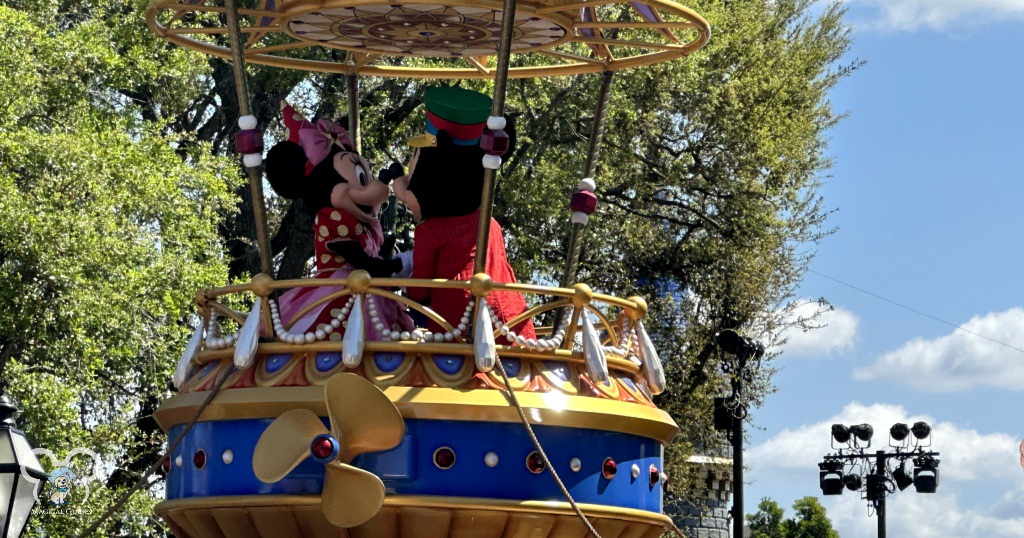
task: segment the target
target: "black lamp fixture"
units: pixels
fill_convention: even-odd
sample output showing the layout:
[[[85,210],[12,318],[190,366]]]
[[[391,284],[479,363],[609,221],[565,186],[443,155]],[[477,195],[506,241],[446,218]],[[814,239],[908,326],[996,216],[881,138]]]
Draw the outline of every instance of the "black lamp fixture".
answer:
[[[915,465],[913,481],[915,488],[918,493],[935,493],[939,482],[939,469],[938,471],[939,460],[931,456],[920,456],[914,460]]]
[[[926,438],[930,435],[931,431],[931,427],[927,423],[918,421],[920,422],[915,422],[911,429],[911,431],[916,439],[922,440]]]
[[[890,429],[890,436],[894,441],[901,442],[910,434],[910,429],[907,424],[903,423],[895,423]]]
[[[931,444],[931,427],[925,422],[916,422],[911,428],[905,423],[894,423],[889,430],[889,447],[893,450],[868,450],[873,434],[873,427],[867,423],[853,425],[835,424],[831,426],[831,445],[835,452],[825,455],[819,466],[819,485],[824,495],[841,495],[844,489],[860,493],[862,499],[866,499],[877,517],[879,538],[885,538],[886,496],[898,490],[904,492],[912,483],[918,493],[935,493],[939,482],[938,459],[939,453],[927,449]]]
[[[904,491],[909,486],[914,483],[914,479],[912,473],[908,472],[905,461],[903,461],[898,468],[895,469],[892,474],[896,485],[900,491]]]
[[[18,410],[9,399],[0,395],[0,517],[2,530],[0,538],[16,538],[21,535],[35,502],[35,495],[37,488],[47,476],[31,448],[23,432],[17,428],[13,417]]]
[[[844,487],[842,467],[842,462],[826,460],[819,464],[819,484],[822,491],[823,495],[841,495]]]

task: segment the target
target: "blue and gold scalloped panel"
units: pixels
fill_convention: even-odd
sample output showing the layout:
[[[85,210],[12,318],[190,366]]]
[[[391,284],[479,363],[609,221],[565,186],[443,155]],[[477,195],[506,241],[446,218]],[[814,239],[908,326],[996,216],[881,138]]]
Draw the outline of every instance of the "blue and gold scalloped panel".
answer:
[[[509,423],[407,419],[404,441],[390,451],[360,455],[353,463],[382,477],[390,494],[429,495],[524,500],[565,501],[561,493],[546,471],[537,473],[530,469],[533,445],[520,423]],[[662,512],[662,483],[651,479],[651,469],[662,470],[662,447],[657,441],[643,437],[608,431],[541,425],[533,426],[547,455],[577,502]],[[251,466],[253,448],[271,419],[249,419],[197,423],[173,455],[167,482],[167,499],[215,496],[265,494],[319,494],[322,488],[324,467],[309,458],[278,483],[264,484],[256,478]],[[618,470],[612,479],[605,478],[601,470],[607,457],[615,461]],[[184,426],[176,426],[169,432],[171,440],[177,438]],[[634,464],[640,470],[637,478],[631,475]]]

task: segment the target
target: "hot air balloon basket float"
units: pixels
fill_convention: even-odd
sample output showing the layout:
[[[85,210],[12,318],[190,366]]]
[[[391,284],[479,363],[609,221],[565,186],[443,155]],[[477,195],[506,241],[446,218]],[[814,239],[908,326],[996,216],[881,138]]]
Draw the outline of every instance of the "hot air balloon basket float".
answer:
[[[673,419],[651,402],[666,387],[660,359],[644,326],[647,304],[641,297],[618,298],[598,293],[583,283],[544,286],[516,282],[513,276],[492,269],[488,258],[460,279],[379,277],[357,268],[342,278],[274,279],[267,268],[248,283],[197,293],[197,325],[174,375],[177,394],[162,403],[155,417],[169,437],[166,498],[156,509],[177,537],[582,537],[593,531],[604,537],[659,537],[672,523],[661,511],[664,488],[663,448],[679,431]],[[268,65],[358,75],[448,78],[508,78],[607,72],[678,58],[704,45],[710,29],[700,16],[670,1],[599,2],[596,7],[554,0],[448,3],[280,0],[235,3],[209,0],[154,0],[147,11],[148,24],[164,39],[211,55]],[[461,121],[482,125],[471,146],[480,149],[485,177],[480,222],[490,220],[489,187],[507,149],[500,100],[495,96],[489,118]],[[581,180],[571,198],[574,243],[596,207],[595,182]],[[236,143],[253,178],[262,159],[262,133],[245,117]],[[466,125],[428,109],[435,123],[418,145],[447,138],[440,131],[461,133]],[[384,305],[399,306],[421,322],[414,329],[388,323]],[[644,40],[611,38],[601,32],[615,24],[644,31]],[[243,56],[210,36],[218,20],[244,51]],[[341,62],[313,61],[303,48],[341,49]],[[409,67],[379,58],[431,56],[434,67]],[[278,299],[309,289],[309,304],[283,310]],[[539,57],[503,72],[494,56]],[[310,327],[297,322],[311,312],[327,313]],[[462,299],[453,311],[435,298],[441,295]],[[238,14],[241,30],[225,23],[221,13]],[[503,297],[521,297],[523,306],[509,309]],[[633,18],[606,19],[612,8]],[[486,242],[475,251],[493,253]]]

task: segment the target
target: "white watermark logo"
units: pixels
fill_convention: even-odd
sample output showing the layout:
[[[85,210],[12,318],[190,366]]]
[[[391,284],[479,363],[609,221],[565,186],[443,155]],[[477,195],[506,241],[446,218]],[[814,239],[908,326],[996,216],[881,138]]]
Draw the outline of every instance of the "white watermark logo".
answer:
[[[37,448],[32,451],[41,461],[43,456],[49,457],[51,470],[47,476],[43,487],[35,487],[34,494],[36,501],[51,509],[56,513],[78,513],[82,511],[68,508],[73,503],[81,503],[87,501],[90,495],[89,483],[100,478],[101,460],[98,454],[87,448],[77,447],[68,452],[64,460],[59,460],[49,449]],[[22,466],[22,476],[36,485],[42,481],[28,474]]]

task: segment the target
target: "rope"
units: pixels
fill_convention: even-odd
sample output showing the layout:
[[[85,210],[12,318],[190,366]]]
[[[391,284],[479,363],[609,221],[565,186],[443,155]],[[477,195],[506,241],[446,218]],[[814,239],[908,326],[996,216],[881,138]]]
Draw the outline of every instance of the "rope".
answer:
[[[503,367],[501,360],[499,358],[496,362],[497,368],[505,384],[506,391],[512,404],[515,408],[537,451],[551,475],[581,521],[588,530],[590,534],[596,538],[601,538],[588,519],[579,507],[558,475],[547,456],[529,422],[512,388],[508,377]]]
[[[180,444],[196,423],[203,412],[220,390],[232,372],[231,366],[225,368],[212,391],[207,396],[198,408],[195,414],[182,433],[169,446],[165,454],[152,465],[127,492],[122,495],[109,509],[80,534],[77,538],[86,538],[97,530],[103,523],[124,506],[133,494],[145,485],[148,485],[148,478],[158,470]]]

